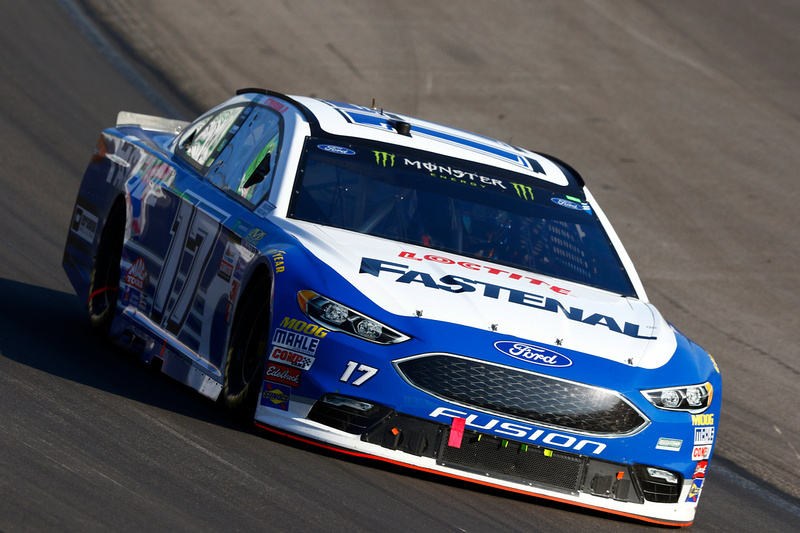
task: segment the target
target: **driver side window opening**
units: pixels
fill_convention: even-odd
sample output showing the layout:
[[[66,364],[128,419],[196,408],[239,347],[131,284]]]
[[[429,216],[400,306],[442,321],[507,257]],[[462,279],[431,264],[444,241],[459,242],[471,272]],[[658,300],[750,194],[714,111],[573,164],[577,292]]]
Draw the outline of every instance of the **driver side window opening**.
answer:
[[[200,119],[190,126],[180,137],[176,152],[185,159],[214,185],[231,196],[244,201],[250,207],[257,205],[267,196],[270,190],[279,153],[282,128],[282,117],[272,109],[251,103],[227,108]]]
[[[281,135],[281,116],[269,108],[255,105],[243,110],[233,128],[233,134],[209,168],[206,177],[213,184],[222,190],[241,198],[254,205],[260,203],[267,195],[271,187],[279,151]]]

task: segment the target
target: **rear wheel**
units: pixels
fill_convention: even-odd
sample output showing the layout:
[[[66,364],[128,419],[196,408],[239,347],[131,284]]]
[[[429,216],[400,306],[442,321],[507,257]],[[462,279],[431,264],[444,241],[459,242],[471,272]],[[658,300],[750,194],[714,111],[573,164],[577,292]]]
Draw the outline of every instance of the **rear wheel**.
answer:
[[[123,248],[126,215],[123,203],[119,202],[113,206],[104,226],[101,236],[90,282],[89,297],[87,305],[91,327],[102,337],[107,337],[113,320],[116,307],[120,278],[120,265]]]
[[[236,314],[225,364],[222,397],[225,407],[234,412],[240,419],[252,420],[263,378],[267,348],[269,343],[270,303],[269,291],[270,287],[269,278],[264,276],[254,284]]]

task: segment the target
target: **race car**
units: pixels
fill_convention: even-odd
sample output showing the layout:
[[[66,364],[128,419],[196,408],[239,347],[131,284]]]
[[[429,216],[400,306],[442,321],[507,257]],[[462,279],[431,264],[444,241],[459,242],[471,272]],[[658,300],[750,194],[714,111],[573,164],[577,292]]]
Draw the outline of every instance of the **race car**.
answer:
[[[320,446],[481,484],[662,524],[689,525],[693,520],[717,433],[721,399],[721,373],[712,357],[667,322],[649,301],[626,251],[578,172],[559,159],[465,131],[375,108],[247,88],[190,123],[126,112],[100,136],[79,189],[62,264],[96,331],[174,378],[222,404],[234,415],[268,430]]]

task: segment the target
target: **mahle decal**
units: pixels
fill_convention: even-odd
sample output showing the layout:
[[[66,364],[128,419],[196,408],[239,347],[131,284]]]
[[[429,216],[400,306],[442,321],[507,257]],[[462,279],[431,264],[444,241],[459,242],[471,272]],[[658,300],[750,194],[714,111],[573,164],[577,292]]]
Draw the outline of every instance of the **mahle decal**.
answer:
[[[387,152],[372,151],[375,155],[376,159],[376,163],[384,167],[393,167],[395,162],[395,155]]]

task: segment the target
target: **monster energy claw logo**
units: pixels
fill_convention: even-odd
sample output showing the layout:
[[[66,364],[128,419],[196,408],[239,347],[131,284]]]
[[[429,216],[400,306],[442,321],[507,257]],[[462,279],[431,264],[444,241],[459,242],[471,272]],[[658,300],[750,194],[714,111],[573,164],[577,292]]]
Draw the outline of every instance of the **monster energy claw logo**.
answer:
[[[375,155],[377,164],[386,167],[388,162],[388,166],[393,167],[395,160],[395,155],[390,153],[385,152],[373,151]]]
[[[527,185],[515,183],[511,182],[515,190],[519,197],[527,201],[531,201],[534,199],[533,195],[533,191],[531,187]]]

